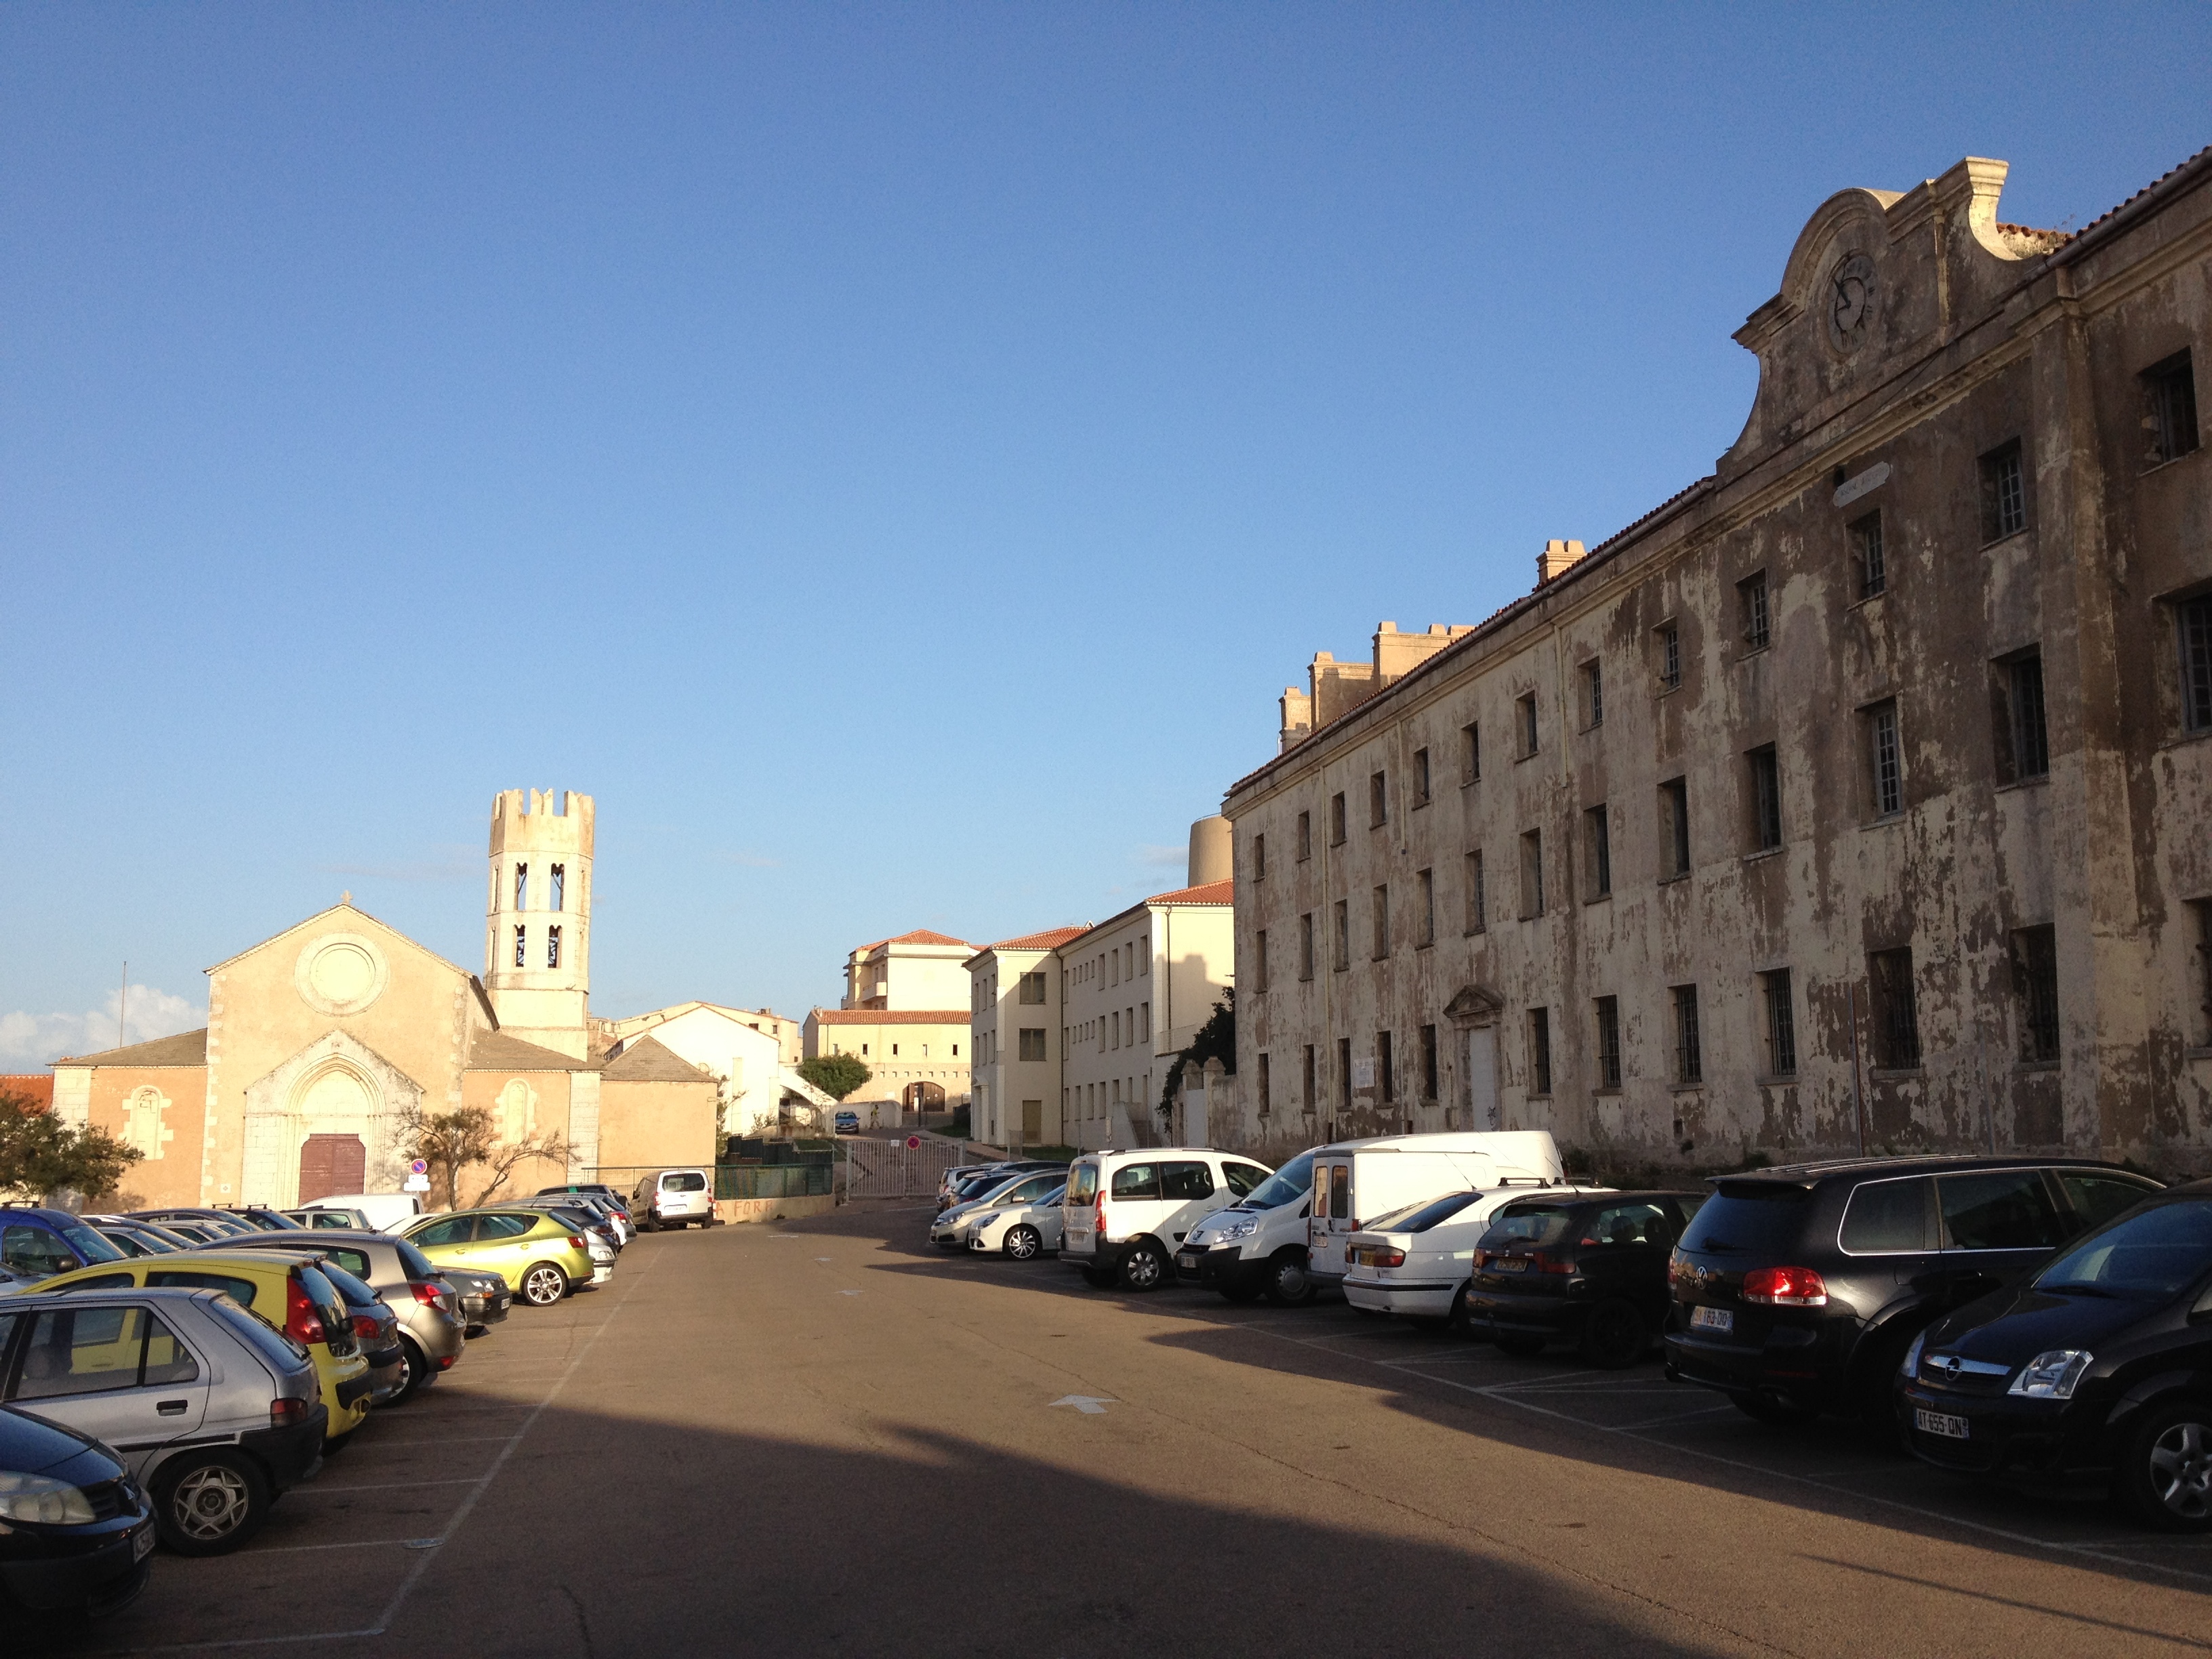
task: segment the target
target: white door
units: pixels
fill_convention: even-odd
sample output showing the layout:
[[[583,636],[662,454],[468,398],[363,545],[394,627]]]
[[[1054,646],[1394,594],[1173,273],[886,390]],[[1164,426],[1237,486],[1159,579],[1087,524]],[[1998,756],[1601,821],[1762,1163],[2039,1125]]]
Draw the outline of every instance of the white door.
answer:
[[[1501,1128],[1497,1066],[1497,1029],[1494,1024],[1471,1028],[1467,1031],[1467,1068],[1470,1100],[1469,1128],[1480,1132]]]

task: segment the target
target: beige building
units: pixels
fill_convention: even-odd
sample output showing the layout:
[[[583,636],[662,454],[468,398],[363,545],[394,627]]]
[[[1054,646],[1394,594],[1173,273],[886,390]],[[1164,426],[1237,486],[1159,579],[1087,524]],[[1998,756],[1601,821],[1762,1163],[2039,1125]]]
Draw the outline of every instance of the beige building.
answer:
[[[858,947],[849,953],[844,969],[846,988],[840,1006],[848,1010],[936,1010],[963,1006],[968,991],[964,963],[977,947],[969,942],[928,930],[918,930]]]
[[[1819,208],[1789,253],[1780,288],[1735,337],[1760,360],[1759,385],[1744,430],[1714,471],[1606,543],[1549,544],[1533,592],[1340,710],[1285,697],[1279,755],[1227,793],[1237,836],[1241,1144],[1260,1152],[1350,1133],[1486,1126],[1548,1127],[1565,1143],[1699,1160],[1882,1148],[2055,1149],[2186,1161],[2212,1134],[2212,483],[2199,440],[2197,352],[2212,348],[2212,152],[2205,152],[2080,232],[2032,231],[1998,218],[2004,163],[1971,159],[1906,191],[1845,190]]]
[[[344,901],[210,969],[210,1024],[203,1030],[56,1063],[53,1108],[67,1124],[103,1127],[145,1155],[126,1178],[125,1204],[292,1204],[333,1192],[398,1189],[405,1176],[410,1126],[420,1117],[475,1105],[489,1112],[506,1141],[557,1133],[570,1150],[565,1161],[538,1159],[514,1172],[507,1191],[599,1175],[617,1165],[692,1160],[713,1142],[714,1081],[659,1048],[609,1067],[586,1054],[592,800],[514,790],[496,798],[491,823],[489,964],[481,980]]]
[[[836,1103],[796,1073],[796,1058],[786,1063],[780,1027],[788,1027],[796,1049],[799,1026],[762,1011],[735,1009],[696,1000],[617,1020],[598,1022],[611,1059],[629,1054],[648,1036],[717,1081],[721,1133],[727,1134],[773,1134],[787,1129],[827,1131]]]
[[[872,1079],[843,1103],[859,1112],[865,1125],[896,1124],[902,1115],[955,1110],[970,1103],[972,1042],[969,1036],[969,981],[963,964],[977,948],[969,942],[928,930],[919,930],[854,948],[844,964],[845,988],[840,1008],[811,1010],[802,1031],[805,1055],[854,1054],[868,1063]]]
[[[987,1144],[1010,1147],[1065,1144],[1061,1120],[1060,967],[1056,949],[1086,932],[1086,925],[1056,928],[996,942],[969,957],[972,1073],[971,1134]]]

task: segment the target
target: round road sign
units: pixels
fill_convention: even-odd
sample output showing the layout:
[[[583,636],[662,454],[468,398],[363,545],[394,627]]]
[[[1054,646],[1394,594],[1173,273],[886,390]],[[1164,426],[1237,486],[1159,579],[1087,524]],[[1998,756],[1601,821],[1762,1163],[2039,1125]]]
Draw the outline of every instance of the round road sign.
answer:
[[[917,1150],[922,1144],[921,1138],[917,1135],[909,1135],[906,1142],[907,1147],[910,1150]]]
[[[416,1175],[426,1175],[428,1171],[427,1160],[417,1158],[410,1163],[410,1172]]]

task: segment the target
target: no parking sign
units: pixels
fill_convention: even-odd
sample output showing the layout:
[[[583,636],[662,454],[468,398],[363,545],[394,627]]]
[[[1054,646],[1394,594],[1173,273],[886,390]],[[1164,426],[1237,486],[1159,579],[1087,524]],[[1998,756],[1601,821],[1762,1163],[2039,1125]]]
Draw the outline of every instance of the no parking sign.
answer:
[[[922,1144],[921,1138],[917,1135],[909,1135],[905,1142],[907,1148],[910,1151],[919,1150]]]

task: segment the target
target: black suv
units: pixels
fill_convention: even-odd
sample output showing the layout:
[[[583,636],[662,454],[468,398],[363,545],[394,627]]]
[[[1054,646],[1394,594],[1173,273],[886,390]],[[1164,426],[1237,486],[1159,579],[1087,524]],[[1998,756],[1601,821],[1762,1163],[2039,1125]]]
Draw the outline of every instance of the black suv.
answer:
[[[2162,1189],[2148,1178],[2087,1159],[1912,1158],[1814,1164],[1722,1177],[1669,1259],[1673,1299],[1665,1338],[1668,1376],[1723,1390],[1747,1414],[1771,1420],[1822,1412],[1887,1418],[1892,1379],[1913,1339],[1935,1319],[1978,1298],[2046,1259],[2056,1247]]]

